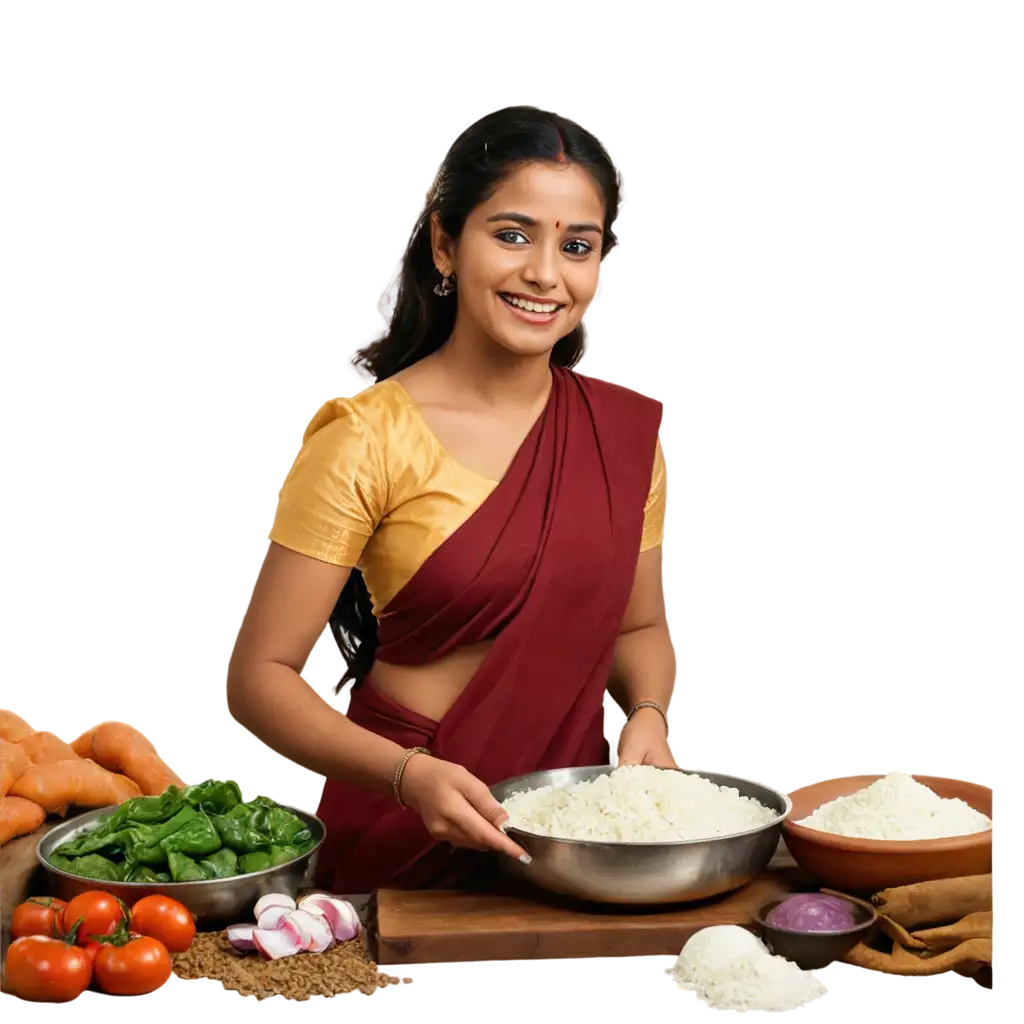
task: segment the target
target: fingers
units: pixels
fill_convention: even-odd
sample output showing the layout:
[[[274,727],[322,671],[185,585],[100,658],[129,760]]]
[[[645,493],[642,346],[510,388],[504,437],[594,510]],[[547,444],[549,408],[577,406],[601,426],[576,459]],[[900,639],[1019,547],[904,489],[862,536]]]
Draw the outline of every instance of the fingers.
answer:
[[[646,752],[628,748],[620,752],[619,757],[619,767],[634,766],[643,765],[646,761]]]
[[[467,802],[475,813],[479,823],[474,830],[475,837],[484,840],[491,848],[529,864],[530,859],[526,851],[506,835],[502,828],[509,820],[509,816],[502,806],[497,802],[484,784],[471,776],[464,792]]]

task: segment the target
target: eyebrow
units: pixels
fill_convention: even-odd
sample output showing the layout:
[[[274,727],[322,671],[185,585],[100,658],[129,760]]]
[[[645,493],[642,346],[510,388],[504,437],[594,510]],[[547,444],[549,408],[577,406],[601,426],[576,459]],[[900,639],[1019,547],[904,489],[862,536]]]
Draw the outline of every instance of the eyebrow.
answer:
[[[533,218],[521,213],[511,212],[504,212],[493,215],[487,219],[487,223],[502,221],[512,221],[528,227],[536,227],[539,223]],[[603,234],[601,226],[593,223],[574,223],[566,226],[567,231],[575,233],[582,233],[591,232],[599,234]]]

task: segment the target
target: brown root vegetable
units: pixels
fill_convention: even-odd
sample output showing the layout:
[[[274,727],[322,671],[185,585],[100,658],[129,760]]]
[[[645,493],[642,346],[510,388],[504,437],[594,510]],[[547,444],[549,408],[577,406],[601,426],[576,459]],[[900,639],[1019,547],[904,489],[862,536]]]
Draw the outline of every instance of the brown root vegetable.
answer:
[[[83,734],[71,744],[74,753],[81,757],[90,759],[111,772],[118,772],[133,780],[145,795],[159,795],[172,785],[184,787],[185,783],[173,772],[159,756],[154,746],[142,733],[130,726],[119,722],[104,722]]]
[[[32,800],[48,812],[59,813],[67,804],[93,808],[119,804],[130,798],[142,795],[138,785],[124,776],[114,774],[87,760],[76,759],[31,766],[17,779],[9,793]]]
[[[51,732],[40,731],[34,733],[18,742],[18,746],[24,750],[32,764],[38,765],[67,760],[77,760],[78,756],[71,746]]]
[[[30,765],[30,760],[21,746],[0,738],[0,797],[5,796],[13,784]]]
[[[19,742],[32,734],[35,730],[22,719],[11,711],[0,709],[0,738],[13,743]]]
[[[46,817],[46,812],[42,807],[30,800],[14,796],[5,796],[0,803],[0,846],[12,839],[32,832],[42,824]]]

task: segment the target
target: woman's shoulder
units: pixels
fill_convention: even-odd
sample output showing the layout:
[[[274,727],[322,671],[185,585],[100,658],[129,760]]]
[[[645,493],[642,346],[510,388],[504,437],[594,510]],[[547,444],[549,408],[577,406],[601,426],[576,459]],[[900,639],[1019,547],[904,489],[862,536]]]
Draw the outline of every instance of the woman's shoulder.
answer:
[[[389,380],[373,384],[351,397],[339,397],[328,400],[320,407],[307,426],[302,441],[307,444],[314,436],[341,438],[345,436],[358,436],[371,442],[384,443],[402,419],[405,404],[404,395],[400,388]]]
[[[575,371],[569,371],[572,377],[591,400],[597,400],[614,412],[623,412],[633,410],[644,410],[650,414],[660,418],[663,405],[659,400],[619,384],[580,374]]]

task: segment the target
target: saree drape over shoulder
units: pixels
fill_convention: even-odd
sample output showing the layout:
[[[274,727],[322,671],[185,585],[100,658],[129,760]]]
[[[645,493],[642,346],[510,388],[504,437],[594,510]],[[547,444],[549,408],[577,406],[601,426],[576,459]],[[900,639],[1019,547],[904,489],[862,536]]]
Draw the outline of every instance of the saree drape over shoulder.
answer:
[[[352,721],[404,746],[427,746],[437,757],[461,764],[488,785],[529,771],[608,763],[609,749],[603,733],[603,698],[645,531],[658,449],[661,404],[630,391],[555,367],[548,405],[506,471],[470,515],[434,549],[379,613],[379,661],[412,666],[430,662],[468,644],[493,641],[472,680],[438,723],[394,703],[373,688],[372,677],[354,688],[348,714]],[[456,885],[481,865],[480,856],[434,842],[417,815],[398,806],[390,796],[327,780],[318,812],[329,831],[317,865],[317,884],[336,892]]]

